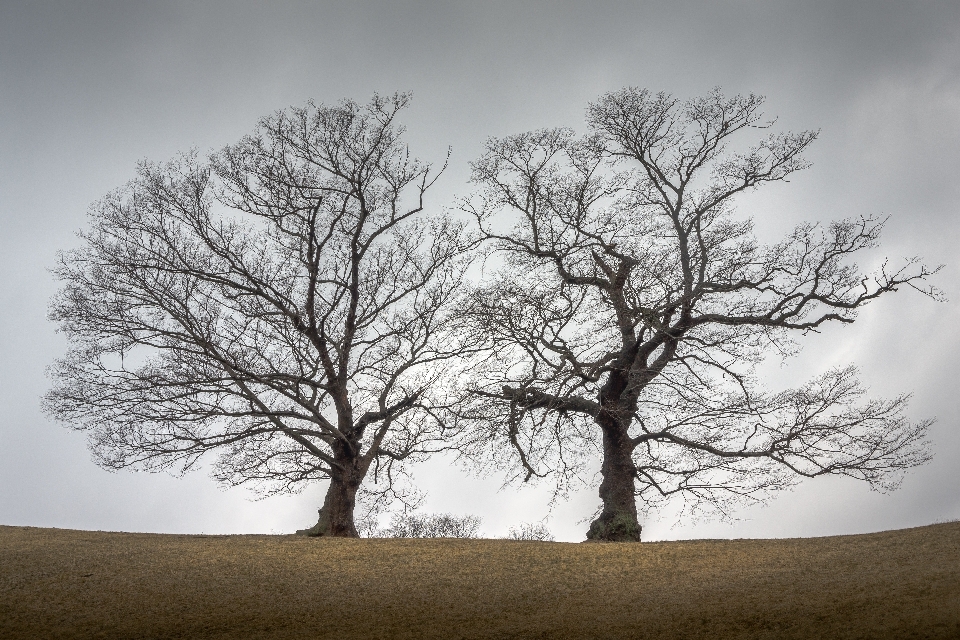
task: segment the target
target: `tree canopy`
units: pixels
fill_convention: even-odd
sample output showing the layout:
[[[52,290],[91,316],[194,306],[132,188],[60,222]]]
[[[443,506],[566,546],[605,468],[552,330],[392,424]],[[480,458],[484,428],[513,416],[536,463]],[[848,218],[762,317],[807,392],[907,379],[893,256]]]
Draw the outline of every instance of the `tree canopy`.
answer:
[[[579,137],[570,129],[544,129],[488,141],[483,155],[473,164],[473,181],[480,189],[461,206],[473,216],[503,267],[475,290],[469,311],[474,332],[488,338],[489,358],[472,380],[473,401],[461,415],[476,424],[466,450],[516,472],[522,480],[551,476],[562,485],[578,477],[596,454],[601,457],[601,510],[588,531],[592,540],[639,540],[637,498],[646,508],[674,495],[724,512],[731,499],[760,498],[801,478],[834,473],[858,478],[881,490],[895,487],[903,471],[929,459],[923,436],[930,421],[910,422],[903,413],[909,396],[869,400],[852,367],[831,370],[795,389],[769,393],[754,372],[768,353],[789,354],[797,347],[793,339],[831,323],[852,324],[863,305],[905,286],[937,297],[925,280],[936,271],[914,259],[867,274],[852,259],[877,245],[884,221],[873,217],[801,225],[776,244],[763,245],[755,238],[751,219],[737,214],[733,205],[737,195],[785,179],[809,165],[802,156],[818,132],[777,133],[759,111],[764,100],[756,95],[725,97],[719,90],[688,101],[632,87],[605,95],[588,107],[589,133]],[[741,139],[766,128],[772,131],[749,147]]]
[[[924,435],[931,420],[911,421],[904,415],[909,395],[870,399],[853,366],[829,370],[792,390],[769,391],[755,373],[766,356],[795,354],[801,336],[830,324],[851,324],[866,304],[906,286],[937,299],[929,279],[936,271],[915,258],[864,273],[853,259],[878,246],[884,219],[869,217],[800,225],[772,245],[757,241],[751,220],[733,207],[739,194],[786,179],[809,166],[803,156],[818,132],[778,133],[761,112],[761,96],[725,96],[718,90],[690,101],[629,87],[603,96],[588,107],[586,135],[560,127],[489,140],[472,169],[477,192],[459,204],[464,220],[427,211],[425,199],[440,173],[411,155],[396,117],[410,102],[409,94],[290,109],[262,119],[253,134],[205,158],[193,151],[165,164],[141,163],[133,181],[92,205],[79,248],[61,253],[55,273],[63,284],[49,312],[69,341],[69,352],[51,367],[53,386],[45,400],[49,414],[86,433],[97,461],[106,468],[190,469],[206,452],[216,452],[215,478],[230,484],[256,483],[267,491],[296,491],[309,481],[330,481],[313,535],[357,536],[354,514],[358,493],[383,502],[406,496],[400,479],[408,463],[448,448],[508,470],[517,479],[552,478],[562,492],[599,457],[601,508],[586,535],[596,540],[640,540],[639,504],[646,509],[675,496],[726,514],[731,501],[760,499],[803,478],[831,474],[858,478],[879,491],[896,487],[904,471],[930,459]],[[495,268],[475,285],[465,275],[482,241]]]
[[[51,304],[50,317],[70,341],[69,352],[52,367],[53,388],[45,399],[50,414],[87,433],[97,461],[105,467],[191,468],[206,451],[217,451],[216,478],[231,485],[255,481],[271,491],[297,490],[306,482],[329,479],[329,489],[314,534],[355,536],[354,505],[360,486],[372,496],[395,497],[402,464],[447,446],[439,415],[448,401],[444,379],[466,347],[452,325],[471,240],[463,225],[446,216],[426,213],[424,199],[439,174],[410,155],[395,118],[409,104],[410,95],[396,94],[361,105],[349,100],[333,107],[311,104],[265,117],[252,134],[205,159],[192,152],[163,165],[142,162],[134,181],[92,205],[80,248],[62,253],[55,273],[64,285]]]

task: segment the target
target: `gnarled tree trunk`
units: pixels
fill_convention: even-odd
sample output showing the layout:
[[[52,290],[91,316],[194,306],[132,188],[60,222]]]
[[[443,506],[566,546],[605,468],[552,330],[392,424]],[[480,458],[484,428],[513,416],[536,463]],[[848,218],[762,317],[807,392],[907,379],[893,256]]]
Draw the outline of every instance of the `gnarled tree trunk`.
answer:
[[[603,434],[603,461],[601,469],[602,481],[599,488],[599,493],[603,506],[601,514],[592,522],[587,535],[587,540],[629,542],[640,542],[641,527],[638,520],[635,491],[635,466],[632,460],[633,445],[630,440],[627,429],[618,424],[611,418],[600,416],[598,420]]]
[[[296,534],[316,537],[360,537],[354,525],[354,517],[355,497],[358,485],[345,481],[338,477],[333,477],[330,482],[323,506],[318,512],[319,516],[317,523],[308,529],[298,530]]]
[[[322,509],[318,510],[319,517],[317,523],[308,529],[298,530],[296,534],[314,537],[359,537],[354,522],[354,513],[356,494],[365,474],[361,468],[359,456],[353,455],[343,447],[335,447],[337,455],[335,460],[342,466],[343,471],[332,474]]]

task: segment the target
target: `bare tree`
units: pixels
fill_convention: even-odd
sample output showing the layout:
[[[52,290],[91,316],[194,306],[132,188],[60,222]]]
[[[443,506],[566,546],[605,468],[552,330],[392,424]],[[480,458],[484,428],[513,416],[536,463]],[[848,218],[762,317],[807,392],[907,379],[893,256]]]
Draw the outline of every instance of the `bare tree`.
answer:
[[[473,180],[481,190],[464,204],[503,261],[497,276],[476,291],[470,312],[475,332],[485,334],[492,345],[486,369],[472,380],[474,400],[462,415],[477,422],[467,449],[475,455],[493,452],[495,462],[511,465],[524,480],[552,475],[563,485],[578,476],[592,456],[601,453],[600,512],[589,528],[588,539],[640,540],[637,499],[646,507],[678,494],[695,507],[727,510],[731,499],[761,498],[804,477],[839,474],[861,479],[880,490],[895,487],[902,471],[928,460],[923,434],[931,421],[912,423],[903,417],[907,395],[885,400],[866,399],[853,368],[833,370],[797,389],[768,394],[756,380],[755,367],[769,353],[793,353],[792,335],[803,335],[832,322],[851,323],[863,305],[904,285],[938,297],[923,281],[934,272],[914,259],[892,269],[886,262],[874,275],[863,275],[849,258],[876,245],[884,221],[871,218],[799,226],[781,242],[764,247],[753,237],[751,220],[735,216],[732,203],[739,193],[782,180],[807,166],[801,155],[818,133],[773,133],[751,148],[729,149],[734,137],[771,126],[759,112],[763,99],[754,95],[726,98],[718,91],[687,102],[632,87],[603,97],[588,108],[589,135],[579,138],[569,129],[542,130],[488,141],[484,155],[473,165]]]
[[[396,497],[394,481],[403,464],[444,447],[444,428],[437,414],[446,402],[442,375],[464,348],[451,331],[451,309],[460,290],[470,241],[462,225],[444,216],[424,215],[424,197],[439,175],[409,155],[395,118],[410,96],[376,97],[365,107],[348,100],[334,107],[311,104],[262,119],[254,133],[204,160],[191,153],[165,165],[141,164],[136,180],[92,206],[82,248],[63,253],[56,273],[64,286],[52,303],[50,315],[70,341],[69,353],[52,367],[54,386],[45,399],[49,414],[87,433],[96,459],[103,467],[191,468],[206,451],[219,451],[214,477],[231,485],[259,480],[268,492],[296,490],[307,482],[330,479],[319,521],[308,534],[355,537],[354,507],[360,485],[376,496]]]

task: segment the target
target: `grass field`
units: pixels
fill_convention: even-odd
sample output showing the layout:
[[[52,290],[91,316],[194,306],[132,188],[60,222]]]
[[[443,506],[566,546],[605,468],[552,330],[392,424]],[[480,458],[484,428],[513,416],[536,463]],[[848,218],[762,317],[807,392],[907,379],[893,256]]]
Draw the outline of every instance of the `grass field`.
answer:
[[[630,544],[590,544],[444,539],[326,539],[257,535],[221,536],[113,533],[0,526],[0,638],[453,638],[700,638],[712,640],[726,638],[960,638],[960,522],[911,529],[853,536],[774,540],[715,540]]]

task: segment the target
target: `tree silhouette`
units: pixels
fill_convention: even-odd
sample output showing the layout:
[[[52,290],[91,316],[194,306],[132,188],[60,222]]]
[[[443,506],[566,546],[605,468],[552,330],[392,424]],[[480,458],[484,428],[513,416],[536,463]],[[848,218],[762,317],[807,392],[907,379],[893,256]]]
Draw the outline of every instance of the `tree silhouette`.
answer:
[[[911,423],[903,415],[907,395],[885,400],[867,399],[853,368],[832,370],[796,389],[771,394],[763,389],[753,371],[767,353],[791,353],[792,339],[832,322],[851,323],[863,305],[904,285],[937,296],[924,282],[934,271],[915,260],[865,276],[849,258],[876,245],[884,222],[871,218],[799,226],[779,243],[764,247],[753,237],[751,220],[736,216],[732,204],[738,194],[787,177],[808,165],[801,155],[818,133],[772,133],[753,147],[730,148],[735,138],[772,125],[762,119],[758,95],[724,97],[718,90],[688,102],[630,87],[603,97],[588,108],[589,135],[578,137],[569,129],[547,129],[491,140],[472,170],[480,191],[464,203],[503,262],[496,276],[475,292],[469,312],[474,333],[486,336],[491,354],[472,380],[473,401],[460,415],[476,423],[464,450],[477,457],[493,453],[493,463],[516,469],[524,480],[552,475],[563,485],[579,475],[593,454],[600,452],[602,509],[587,533],[591,540],[640,540],[637,499],[648,505],[679,493],[698,507],[725,509],[732,498],[758,498],[794,483],[798,477],[839,474],[861,479],[880,490],[895,487],[902,471],[929,459],[923,438],[930,421]]]
[[[262,119],[254,133],[203,161],[193,152],[164,165],[141,163],[135,180],[92,206],[82,248],[63,253],[55,273],[64,285],[52,303],[50,315],[70,341],[69,353],[52,367],[53,388],[46,397],[48,413],[87,433],[97,461],[104,467],[189,468],[208,450],[220,452],[214,476],[230,485],[261,480],[268,491],[291,491],[315,480],[330,479],[314,535],[357,536],[353,515],[359,488],[381,497],[397,496],[394,481],[405,463],[447,446],[438,414],[448,402],[442,377],[464,348],[450,325],[471,240],[451,218],[424,214],[424,197],[439,174],[410,156],[395,116],[409,103],[409,94],[375,98],[364,107],[348,100],[335,107],[310,104]]]

